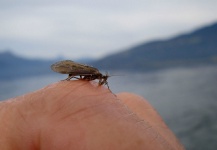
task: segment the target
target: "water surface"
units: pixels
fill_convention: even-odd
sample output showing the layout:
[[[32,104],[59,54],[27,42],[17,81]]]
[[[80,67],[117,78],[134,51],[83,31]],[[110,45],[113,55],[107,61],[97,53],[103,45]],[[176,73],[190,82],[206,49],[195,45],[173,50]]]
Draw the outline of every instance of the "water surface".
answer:
[[[109,85],[111,90],[115,93],[126,91],[138,94],[147,99],[157,110],[166,122],[167,124],[174,132],[185,146],[188,150],[213,150],[217,149],[216,138],[217,140],[217,118],[216,120],[217,112],[217,66],[209,66],[211,67],[185,68],[179,68],[146,73],[127,72],[123,73],[114,73],[124,75],[122,76],[116,76],[109,78]],[[47,85],[60,80],[66,78],[66,75],[56,75],[54,72],[54,75],[47,75],[20,79],[7,81],[0,81],[0,100],[2,100],[16,96],[39,89]]]

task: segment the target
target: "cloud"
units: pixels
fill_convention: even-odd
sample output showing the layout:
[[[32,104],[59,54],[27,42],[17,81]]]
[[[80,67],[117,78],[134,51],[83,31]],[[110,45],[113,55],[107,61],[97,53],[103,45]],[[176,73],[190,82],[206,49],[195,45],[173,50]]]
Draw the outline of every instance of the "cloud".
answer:
[[[100,57],[106,54],[117,51],[141,42],[157,38],[169,37],[182,32],[193,29],[204,24],[217,20],[216,15],[217,11],[215,7],[217,4],[214,0],[207,1],[197,0],[188,1],[168,0],[163,1],[157,0],[140,0],[136,1],[130,0],[112,0],[108,1],[104,0],[75,0],[71,1],[67,0],[60,1],[54,0],[39,0],[35,1],[21,0],[18,2],[9,0],[7,1],[0,1],[0,17],[1,21],[0,28],[0,49],[10,48],[19,53],[31,57],[53,57],[60,54],[71,57],[91,56],[96,57]]]

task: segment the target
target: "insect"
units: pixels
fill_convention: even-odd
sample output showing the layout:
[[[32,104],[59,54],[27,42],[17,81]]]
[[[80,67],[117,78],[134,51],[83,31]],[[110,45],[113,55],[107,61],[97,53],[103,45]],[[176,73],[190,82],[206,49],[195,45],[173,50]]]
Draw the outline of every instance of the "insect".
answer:
[[[109,76],[108,74],[104,75],[101,73],[100,73],[98,69],[91,66],[86,65],[74,62],[75,61],[67,60],[63,60],[65,61],[60,61],[55,63],[51,65],[51,69],[56,72],[64,74],[68,74],[68,78],[64,79],[67,80],[69,80],[73,78],[87,80],[89,81],[97,79],[99,80],[98,84],[101,85],[107,85],[108,89],[109,88],[107,80]],[[77,76],[81,77],[79,78],[75,77]]]

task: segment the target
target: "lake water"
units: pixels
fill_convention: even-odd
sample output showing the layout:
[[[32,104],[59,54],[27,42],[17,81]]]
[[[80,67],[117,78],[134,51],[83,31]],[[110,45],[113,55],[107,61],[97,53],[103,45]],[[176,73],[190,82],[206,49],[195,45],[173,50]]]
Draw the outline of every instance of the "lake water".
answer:
[[[217,72],[217,66],[209,66],[211,67],[185,68],[171,69],[160,71],[145,73],[113,73],[115,74],[119,74],[124,76],[114,76],[109,78],[109,85],[111,90],[115,93],[126,91],[138,94],[145,98],[154,106],[164,119],[167,124],[178,137],[188,150],[217,150]],[[39,89],[51,83],[56,82],[66,77],[66,75],[58,75],[54,73],[54,75],[39,76],[7,81],[0,81],[0,100],[2,100],[16,96]]]

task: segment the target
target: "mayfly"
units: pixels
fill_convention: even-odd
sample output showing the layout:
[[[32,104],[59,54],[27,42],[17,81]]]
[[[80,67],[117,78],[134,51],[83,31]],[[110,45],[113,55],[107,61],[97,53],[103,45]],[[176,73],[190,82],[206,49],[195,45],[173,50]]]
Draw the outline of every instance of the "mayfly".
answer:
[[[86,65],[74,62],[75,61],[67,60],[63,60],[65,61],[60,61],[55,63],[51,65],[51,69],[56,72],[64,74],[68,74],[68,78],[64,79],[67,80],[69,80],[73,78],[81,79],[90,81],[93,80],[97,79],[99,80],[98,84],[101,85],[107,85],[108,87],[109,88],[107,80],[109,76],[108,74],[104,75],[101,73],[100,73],[98,69],[91,66]],[[79,78],[75,77],[77,76],[81,77]]]

